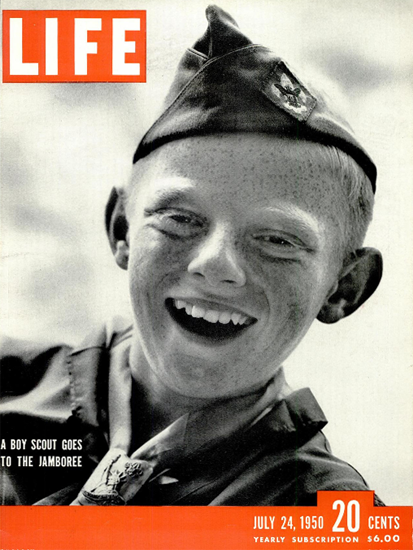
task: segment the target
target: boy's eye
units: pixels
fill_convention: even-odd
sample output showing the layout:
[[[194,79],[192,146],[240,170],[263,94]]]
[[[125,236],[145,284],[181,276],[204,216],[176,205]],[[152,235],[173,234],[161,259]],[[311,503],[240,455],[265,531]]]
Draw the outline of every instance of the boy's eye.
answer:
[[[203,226],[203,221],[196,213],[175,209],[171,209],[162,209],[152,212],[146,212],[146,214],[149,218],[150,225],[163,233],[179,237],[191,237],[197,234]]]
[[[296,255],[303,250],[307,248],[302,241],[293,235],[287,234],[280,232],[260,234],[254,236],[255,240],[258,244],[259,247],[264,254],[270,257],[291,257]]]
[[[170,216],[171,219],[176,222],[182,224],[190,224],[194,221],[192,219],[189,215],[181,214],[174,214]]]
[[[283,246],[293,246],[293,244],[284,238],[279,236],[274,236],[270,235],[272,236],[263,236],[261,239],[263,242],[276,245]]]

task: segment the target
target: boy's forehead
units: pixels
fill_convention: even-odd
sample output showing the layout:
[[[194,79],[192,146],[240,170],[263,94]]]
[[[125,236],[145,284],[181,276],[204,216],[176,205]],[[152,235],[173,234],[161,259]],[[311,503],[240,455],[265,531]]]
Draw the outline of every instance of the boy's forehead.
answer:
[[[142,192],[166,193],[170,190],[178,191],[182,196],[190,190],[191,185],[197,185],[201,191],[204,184],[218,182],[214,191],[223,197],[227,195],[234,200],[267,205],[281,201],[285,198],[304,208],[326,208],[335,215],[345,209],[346,198],[337,170],[325,152],[323,146],[314,143],[258,134],[235,134],[233,135],[215,135],[204,137],[195,137],[171,142],[157,149],[135,165],[131,185],[137,185]]]
[[[334,155],[329,154],[324,146],[303,140],[292,139],[262,134],[215,134],[208,136],[192,137],[167,143],[134,165],[132,180],[138,181],[151,175],[158,177],[162,175],[167,177],[196,175],[200,172],[212,177],[235,173],[240,177],[240,181],[267,177],[275,182],[279,179],[294,185],[310,181],[313,175],[325,174],[327,180],[336,179],[340,171],[337,163],[333,162]]]

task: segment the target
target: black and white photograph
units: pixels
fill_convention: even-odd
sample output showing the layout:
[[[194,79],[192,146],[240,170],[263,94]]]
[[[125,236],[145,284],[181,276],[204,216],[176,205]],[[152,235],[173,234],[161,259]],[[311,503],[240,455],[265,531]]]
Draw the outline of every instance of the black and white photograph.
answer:
[[[409,0],[249,0],[224,0],[215,6],[199,0],[3,0],[1,10],[146,10],[146,82],[22,82],[1,84],[1,260],[0,283],[1,381],[0,430],[1,454],[0,504],[64,506],[316,506],[318,491],[374,491],[374,506],[411,506],[413,502],[413,35],[413,3]],[[99,50],[97,31],[88,32],[88,60]],[[36,62],[36,52],[23,42],[24,61]]]

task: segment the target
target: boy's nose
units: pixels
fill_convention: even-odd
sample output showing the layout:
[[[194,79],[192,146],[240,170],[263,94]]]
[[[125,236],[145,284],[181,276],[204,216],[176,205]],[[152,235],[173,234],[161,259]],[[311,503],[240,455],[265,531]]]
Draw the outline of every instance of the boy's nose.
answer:
[[[225,228],[216,228],[213,232],[208,235],[200,244],[197,249],[196,254],[188,266],[188,272],[193,275],[199,278],[203,278],[210,286],[216,287],[222,285],[231,285],[235,287],[241,287],[245,285],[246,281],[246,275],[242,263],[242,259],[239,250],[237,250],[237,242],[233,235]]]

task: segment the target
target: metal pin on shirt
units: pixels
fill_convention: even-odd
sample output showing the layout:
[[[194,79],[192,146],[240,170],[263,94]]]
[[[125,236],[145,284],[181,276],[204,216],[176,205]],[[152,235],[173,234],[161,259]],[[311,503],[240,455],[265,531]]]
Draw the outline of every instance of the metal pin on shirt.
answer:
[[[134,497],[151,475],[153,471],[153,466],[148,462],[144,460],[129,458],[124,450],[116,449],[111,449],[104,457],[81,490],[77,498],[73,501],[71,505],[82,505],[87,506],[100,505],[124,505]]]

